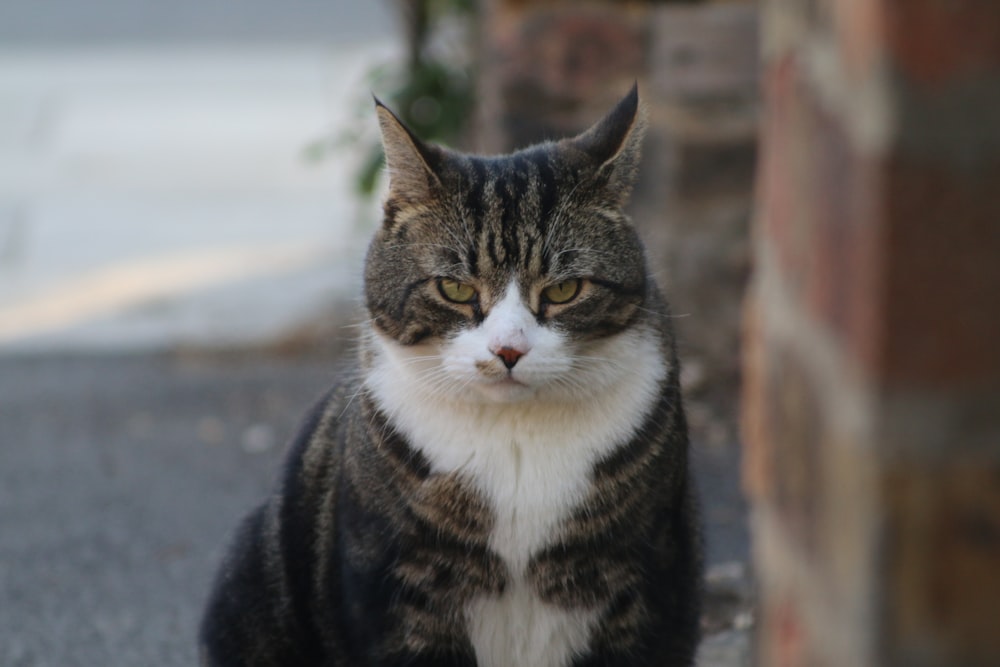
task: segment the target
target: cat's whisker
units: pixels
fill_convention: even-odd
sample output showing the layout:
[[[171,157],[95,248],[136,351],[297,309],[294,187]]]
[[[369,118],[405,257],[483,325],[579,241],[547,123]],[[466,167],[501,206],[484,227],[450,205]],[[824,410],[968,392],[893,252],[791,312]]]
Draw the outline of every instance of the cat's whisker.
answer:
[[[678,314],[672,313],[667,313],[659,310],[655,310],[640,306],[636,306],[637,310],[651,314],[659,318],[678,319],[690,317],[692,313],[682,313]]]
[[[407,364],[412,364],[430,361],[440,361],[442,357],[438,354],[431,354],[427,355],[413,355],[401,360],[400,363]]]
[[[554,254],[554,257],[560,257],[566,254],[574,253],[584,258],[601,258],[613,260],[617,260],[617,256],[614,252],[608,251],[603,251],[592,248],[584,247],[573,247],[563,249]]]
[[[559,205],[554,212],[550,221],[542,247],[543,252],[549,252],[552,236],[556,228],[565,222],[564,218],[566,214],[569,203],[574,201],[574,196],[579,187],[583,184],[582,180],[575,183],[571,188],[568,194],[562,197]]]
[[[553,384],[565,390],[573,396],[578,396],[587,395],[593,389],[580,379],[572,376],[562,376],[555,379]]]
[[[342,324],[338,327],[343,330],[357,329],[364,330],[374,325],[376,320],[373,318],[363,320],[349,323]]]
[[[465,265],[461,262],[457,262],[440,268],[440,273],[447,275],[461,275],[466,269]]]
[[[429,369],[425,372],[418,375],[416,379],[421,385],[425,392],[430,395],[442,398],[452,392],[448,391],[454,382],[453,374],[447,369],[443,367],[437,367],[439,368]]]
[[[367,389],[363,383],[360,383],[358,389],[350,395],[346,402],[344,407],[338,416],[338,419],[342,419],[358,396],[360,396]]]
[[[478,380],[475,376],[471,376],[467,378],[456,388],[455,395],[460,395],[474,382]]]
[[[429,395],[433,395],[440,398],[446,396],[450,391],[454,384],[454,379],[449,375],[444,373],[431,377],[422,379],[423,387]]]
[[[593,368],[588,364],[578,364],[574,365],[575,372],[580,376],[584,376],[588,377],[595,376],[595,379],[608,375],[609,371],[614,371],[616,377],[620,378],[636,371],[636,369],[632,366],[620,362],[610,361],[600,362],[600,368]]]
[[[458,249],[454,246],[439,243],[421,242],[407,242],[409,243],[388,244],[385,248],[396,249],[412,249],[425,247],[434,248],[438,248],[446,250],[450,252],[457,252]]]
[[[453,245],[436,244],[440,247],[460,257],[462,257],[472,238],[468,231],[467,223],[464,218],[464,210],[459,213],[458,221],[465,229],[468,238],[464,240],[459,237],[452,228],[451,224],[449,224],[450,220],[442,220],[438,229],[444,233],[453,243]]]
[[[436,373],[420,377],[416,380],[419,384],[422,390],[429,395],[433,394],[439,396],[447,387],[450,379],[446,373]]]
[[[570,357],[571,361],[594,361],[616,363],[621,363],[619,360],[608,357],[586,354],[575,354]]]

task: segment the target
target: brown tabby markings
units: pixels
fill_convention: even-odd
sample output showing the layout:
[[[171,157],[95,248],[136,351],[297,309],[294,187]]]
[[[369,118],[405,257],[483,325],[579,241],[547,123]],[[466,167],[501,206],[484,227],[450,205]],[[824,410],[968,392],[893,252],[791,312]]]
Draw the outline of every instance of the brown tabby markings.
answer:
[[[393,180],[382,223],[372,243],[365,268],[365,297],[371,323],[356,369],[329,393],[307,420],[291,451],[282,488],[248,519],[222,569],[203,625],[204,664],[273,667],[284,665],[421,665],[474,667],[478,658],[466,615],[471,601],[497,602],[515,589],[554,609],[594,618],[576,652],[552,653],[564,667],[689,665],[697,642],[700,559],[693,491],[688,481],[687,441],[669,311],[646,272],[642,245],[622,209],[634,179],[642,130],[635,90],[607,118],[579,137],[493,158],[462,155],[419,142],[383,108],[378,108]],[[399,429],[400,418],[377,399],[371,377],[386,349],[428,350],[482,324],[513,283],[540,326],[558,333],[580,353],[574,365],[605,355],[610,346],[636,340],[659,352],[647,365],[666,370],[650,399],[653,406],[630,435],[614,436],[595,463],[585,460],[586,492],[554,520],[555,528],[515,566],[498,555],[497,528],[513,525],[476,478],[438,465]],[[480,298],[467,306],[449,303],[437,292],[438,277],[473,284]],[[569,306],[546,304],[539,294],[545,286],[568,279],[583,281],[579,295]],[[493,361],[473,364],[484,378],[507,373]],[[470,428],[468,450],[474,453],[486,434]],[[545,448],[549,442],[528,441],[513,446]]]

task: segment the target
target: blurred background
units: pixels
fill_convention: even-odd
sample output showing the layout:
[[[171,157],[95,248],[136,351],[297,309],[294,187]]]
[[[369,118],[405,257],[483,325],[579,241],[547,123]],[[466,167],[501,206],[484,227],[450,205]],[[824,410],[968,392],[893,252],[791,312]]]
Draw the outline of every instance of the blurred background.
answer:
[[[715,600],[705,617],[709,634],[724,638],[704,650],[703,664],[736,664],[745,657],[749,625],[748,540],[739,486],[735,417],[738,306],[745,265],[756,120],[756,13],[752,3],[671,3],[559,5],[461,0],[350,2],[343,0],[185,0],[169,3],[127,0],[0,2],[0,526],[0,665],[187,665],[195,663],[195,628],[213,571],[237,520],[268,492],[297,419],[328,384],[353,340],[364,248],[378,218],[381,159],[371,94],[393,107],[423,137],[471,150],[498,152],[581,131],[600,117],[638,80],[652,120],[644,174],[633,208],[654,258],[653,270],[672,292],[714,293],[708,320],[693,315],[698,293],[678,300],[691,413],[705,493]],[[726,242],[706,241],[721,228]]]
[[[331,160],[316,159],[309,147],[341,134],[361,134],[367,125],[356,114],[369,93],[368,70],[400,49],[391,5],[379,3],[313,2],[122,2],[97,0],[90,2],[3,3],[0,7],[0,88],[3,161],[0,166],[0,343],[9,349],[84,347],[118,349],[179,343],[223,343],[258,340],[278,334],[289,322],[306,317],[315,304],[357,273],[347,266],[360,217],[352,179],[357,160],[348,150]]]
[[[746,657],[749,626],[748,540],[739,486],[735,422],[737,306],[745,269],[756,112],[756,18],[752,3],[708,3],[699,14],[687,3],[591,3],[584,6],[460,0],[356,2],[337,0],[19,1],[0,0],[0,526],[0,665],[187,665],[195,663],[195,630],[208,585],[235,523],[271,488],[287,440],[300,416],[330,382],[354,338],[363,251],[379,215],[381,159],[371,94],[388,103],[423,137],[466,149],[499,152],[586,129],[638,81],[652,118],[646,165],[633,212],[644,227],[658,278],[680,294],[716,273],[710,320],[728,320],[724,331],[692,315],[696,294],[674,304],[685,325],[686,382],[706,499],[714,599],[704,622],[716,642],[703,650],[702,664],[738,664]],[[725,247],[704,241],[710,227],[727,229]],[[687,253],[676,253],[676,236],[690,237]]]
[[[0,665],[187,665],[195,663],[195,628],[212,574],[235,522],[271,488],[287,437],[351,350],[365,243],[378,219],[381,164],[371,94],[393,107],[421,137],[491,154],[584,130],[637,82],[650,119],[643,164],[631,211],[677,318],[685,394],[706,527],[708,571],[701,666],[766,665],[996,665],[1000,659],[995,619],[1000,551],[1000,353],[1000,198],[1000,4],[975,1],[760,0],[546,2],[542,0],[177,0],[0,0]]]

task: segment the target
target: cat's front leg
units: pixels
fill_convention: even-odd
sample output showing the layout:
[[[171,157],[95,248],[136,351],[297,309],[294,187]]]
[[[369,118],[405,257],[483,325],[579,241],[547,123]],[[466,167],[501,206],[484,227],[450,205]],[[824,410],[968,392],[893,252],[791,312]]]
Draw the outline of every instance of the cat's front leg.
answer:
[[[292,665],[304,667],[323,664],[322,650],[311,634],[304,631],[296,619],[281,568],[276,565],[275,554],[278,547],[274,505],[268,504],[261,507],[247,518],[241,527],[219,574],[201,626],[199,642],[200,662],[203,667],[281,667]]]

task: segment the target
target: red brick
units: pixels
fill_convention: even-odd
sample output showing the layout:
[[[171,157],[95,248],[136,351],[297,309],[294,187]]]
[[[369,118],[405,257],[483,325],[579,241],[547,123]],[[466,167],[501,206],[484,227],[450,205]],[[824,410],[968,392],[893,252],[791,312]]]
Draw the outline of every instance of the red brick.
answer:
[[[763,665],[816,665],[820,656],[835,664],[881,664],[914,667],[1000,664],[997,602],[1000,598],[1000,470],[990,412],[1000,381],[1000,166],[995,134],[965,120],[988,117],[995,91],[983,83],[1000,78],[1000,3],[992,0],[789,0],[765,6],[765,20],[789,26],[788,12],[804,18],[801,40],[786,39],[787,49],[769,62],[764,77],[766,115],[758,185],[757,233],[763,236],[760,274],[746,321],[744,408],[745,442],[744,479],[760,525],[769,526],[756,545],[762,584],[760,658]],[[836,112],[848,106],[859,75],[895,114],[889,144],[859,144]],[[846,87],[808,79],[819,70],[802,66],[799,55],[816,55],[815,36],[828,46],[832,16],[838,54],[827,61],[847,68]],[[877,66],[884,55],[890,59],[889,78]],[[965,100],[985,100],[970,110]]]
[[[645,30],[640,9],[589,5],[583,8],[557,4],[495,2],[487,4],[487,13],[483,21],[484,37],[480,59],[482,66],[480,98],[489,121],[484,123],[486,136],[479,137],[479,148],[489,151],[503,151],[583,130],[602,112],[614,104],[645,71]]]
[[[800,610],[789,598],[785,598],[775,605],[771,615],[774,635],[773,640],[773,660],[772,664],[776,667],[803,667],[808,664],[806,657],[806,641],[804,625]]]
[[[538,9],[527,11],[520,18],[515,39],[506,46],[501,56],[506,59],[522,85],[535,86],[547,96],[588,100],[620,97],[620,89],[606,90],[609,84],[620,81],[626,90],[644,66],[644,43],[641,24],[628,13],[592,7],[586,10]]]
[[[775,63],[767,72],[765,86],[768,102],[758,186],[758,217],[777,254],[781,269],[790,287],[813,318],[831,328],[850,355],[865,367],[875,367],[881,350],[879,328],[881,321],[880,258],[885,239],[881,219],[881,161],[855,151],[839,120],[821,106],[809,85],[802,79],[797,61],[791,57]]]
[[[890,616],[888,624],[887,664],[995,665],[1000,652],[997,609],[1000,588],[1000,462],[965,460],[942,464],[894,465],[885,476],[888,528],[884,570],[889,579],[887,606]],[[933,655],[934,662],[923,662]]]
[[[818,543],[818,534],[822,527],[820,517],[824,483],[822,460],[826,428],[823,401],[805,364],[791,347],[766,338],[767,332],[755,330],[745,369],[744,412],[749,421],[745,426],[746,449],[744,464],[744,480],[752,499],[771,508],[779,519],[783,529],[806,554],[814,552]],[[750,328],[759,327],[759,313],[750,316]]]
[[[1000,159],[990,169],[965,169],[898,159],[890,163],[884,181],[888,227],[882,372],[888,384],[939,390],[983,388],[1000,384]]]
[[[1000,4],[994,0],[882,0],[885,10],[885,22],[887,46],[899,66],[914,83],[934,87],[956,79],[1000,72]]]
[[[743,325],[742,353],[743,365],[742,380],[741,417],[740,421],[743,449],[741,478],[747,495],[754,501],[767,502],[769,490],[773,487],[773,476],[768,444],[772,441],[764,416],[767,397],[765,367],[766,360],[759,300],[751,293],[745,305]]]
[[[858,81],[875,73],[884,51],[884,19],[882,3],[872,0],[825,0],[833,13],[839,57],[850,80]]]
[[[1000,318],[997,307],[1000,284],[1000,157],[989,167],[972,169],[953,164],[935,164],[899,155],[882,159],[858,152],[836,117],[828,113],[801,79],[796,61],[787,57],[768,70],[765,86],[768,103],[759,185],[758,217],[774,246],[784,275],[815,320],[831,328],[848,354],[871,377],[892,386],[911,384],[916,388],[975,388],[1000,381]]]
[[[800,238],[804,202],[799,191],[803,183],[799,135],[790,128],[799,120],[800,65],[795,57],[787,56],[771,63],[764,73],[763,81],[765,105],[758,173],[758,223],[764,233],[773,241],[783,268],[792,280],[805,273],[804,252],[805,242]]]
[[[832,329],[851,359],[863,367],[872,365],[878,352],[878,328],[882,306],[880,287],[883,232],[881,221],[880,164],[878,160],[858,153],[837,119],[817,105],[808,105],[804,112],[809,114],[809,125],[803,128],[801,141],[807,145],[806,182],[799,192],[808,215],[803,215],[802,223],[809,225],[809,246],[805,249],[807,270],[800,280],[808,308],[814,319]]]

